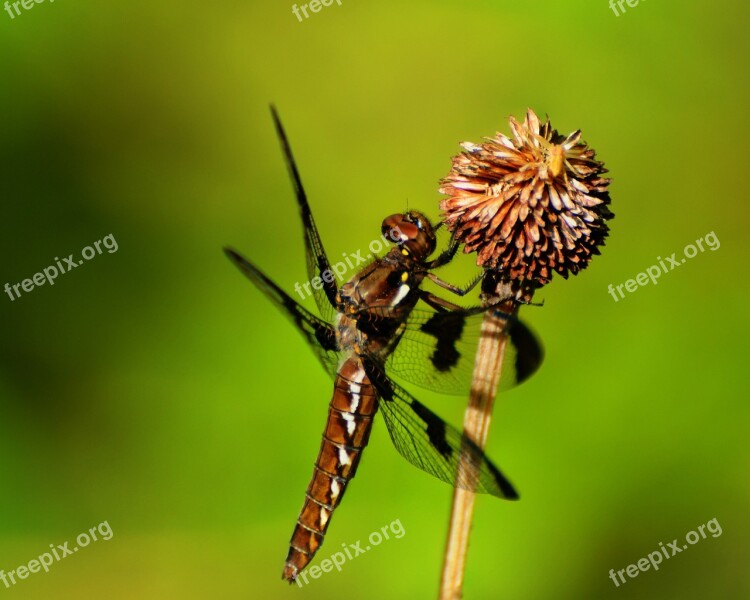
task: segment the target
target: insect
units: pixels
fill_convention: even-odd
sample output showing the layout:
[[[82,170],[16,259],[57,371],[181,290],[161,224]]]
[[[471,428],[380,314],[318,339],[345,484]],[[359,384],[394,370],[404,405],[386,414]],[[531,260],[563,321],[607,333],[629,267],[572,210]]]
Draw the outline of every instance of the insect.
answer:
[[[284,129],[273,106],[272,115],[294,188],[304,228],[309,278],[320,278],[312,290],[322,317],[313,315],[282,290],[256,266],[230,248],[224,249],[229,259],[293,322],[334,381],[334,388],[320,450],[291,541],[282,576],[291,583],[309,563],[322,544],[333,513],[357,469],[377,412],[382,414],[395,449],[413,465],[450,484],[509,499],[518,497],[512,485],[473,442],[453,428],[391,379],[391,373],[423,387],[449,393],[466,393],[470,382],[474,351],[471,332],[477,333],[486,308],[465,309],[420,288],[425,278],[460,296],[468,291],[444,282],[431,272],[451,260],[457,249],[454,242],[433,260],[427,260],[436,251],[436,229],[424,215],[415,211],[388,216],[382,223],[382,230],[395,244],[383,257],[376,258],[340,287],[332,273]],[[504,388],[522,382],[539,367],[543,353],[534,335],[519,320],[507,317],[506,328],[513,351],[507,352],[503,371]],[[478,471],[474,475],[457,471],[460,454],[467,454]],[[420,300],[426,307],[416,308]]]

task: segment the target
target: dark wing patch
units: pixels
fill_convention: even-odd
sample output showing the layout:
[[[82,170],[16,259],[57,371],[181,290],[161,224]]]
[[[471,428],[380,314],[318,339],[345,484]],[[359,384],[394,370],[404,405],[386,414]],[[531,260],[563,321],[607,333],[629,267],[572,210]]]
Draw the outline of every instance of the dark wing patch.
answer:
[[[405,459],[418,468],[453,486],[508,499],[517,499],[518,495],[512,485],[499,470],[487,458],[482,450],[473,442],[439,417],[407,392],[383,375],[381,371],[369,361],[365,361],[365,367],[381,398],[380,407],[391,439],[396,449]],[[464,470],[458,471],[462,451],[478,469],[478,478]]]
[[[453,452],[453,450],[447,440],[447,424],[433,413],[417,400],[413,399],[411,407],[416,414],[426,425],[426,432],[429,440],[432,445],[441,455],[445,460],[450,460]]]
[[[476,350],[480,338],[481,326],[485,310],[469,309],[465,311],[439,311],[414,309],[410,314],[397,346],[388,357],[385,364],[387,373],[424,388],[450,394],[467,394],[470,390]],[[504,356],[500,390],[507,390],[523,382],[535,372],[542,362],[543,351],[535,335],[516,317],[507,317],[506,330],[510,338]]]
[[[517,383],[521,383],[535,373],[540,366],[543,360],[543,350],[539,342],[536,337],[521,321],[516,320],[510,323],[509,334],[511,343],[510,345],[515,354],[515,376]]]
[[[461,313],[451,312],[442,313],[436,312],[429,320],[420,326],[420,330],[427,335],[435,338],[434,349],[430,357],[431,364],[440,372],[446,372],[457,366],[461,355],[456,345],[462,336],[467,315]]]
[[[331,321],[335,313],[336,299],[338,288],[335,278],[329,276],[330,281],[323,280],[323,274],[327,272],[332,274],[329,262],[316,226],[290,145],[279,116],[275,108],[271,105],[271,111],[275,126],[280,142],[299,208],[305,236],[307,274],[310,282],[316,277],[322,278],[322,289],[312,288],[312,292],[321,315],[326,321]]]
[[[300,305],[280,288],[260,270],[233,249],[225,248],[225,252],[228,257],[273,303],[282,313],[290,319],[301,333],[330,376],[335,376],[338,365],[339,355],[339,350],[334,328],[329,324],[312,314]]]

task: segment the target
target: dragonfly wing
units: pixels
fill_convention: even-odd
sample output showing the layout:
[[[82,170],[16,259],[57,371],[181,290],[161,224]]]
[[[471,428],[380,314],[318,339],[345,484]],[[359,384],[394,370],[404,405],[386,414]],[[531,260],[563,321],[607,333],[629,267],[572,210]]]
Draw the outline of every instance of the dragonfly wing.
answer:
[[[288,139],[276,109],[272,105],[271,110],[277,134],[279,138],[286,163],[293,186],[299,209],[305,235],[306,261],[308,278],[310,283],[316,278],[320,278],[321,282],[320,288],[312,287],[312,292],[321,315],[326,321],[331,321],[336,311],[336,298],[338,287],[332,271],[315,223],[312,214],[296,163],[294,159]]]
[[[453,486],[508,499],[517,499],[518,495],[512,485],[477,445],[439,417],[405,390],[380,373],[376,367],[369,365],[369,374],[381,397],[380,407],[391,439],[396,449],[405,459],[418,468]],[[473,471],[458,467],[463,453],[476,468],[477,476],[471,475]]]
[[[300,305],[280,288],[258,268],[233,249],[225,248],[225,252],[230,260],[265,294],[282,313],[290,319],[295,326],[302,334],[310,347],[316,355],[327,372],[333,377],[337,370],[339,358],[339,349],[338,344],[333,326],[312,314]]]
[[[481,324],[487,309],[467,309],[463,311],[451,311],[413,310],[401,331],[399,343],[386,361],[386,371],[409,382],[424,388],[450,394],[467,394],[470,389],[477,346],[481,335]],[[502,366],[500,390],[509,389],[523,382],[539,368],[543,358],[543,351],[536,337],[523,322],[514,317],[501,314],[506,320],[505,332],[509,335]]]

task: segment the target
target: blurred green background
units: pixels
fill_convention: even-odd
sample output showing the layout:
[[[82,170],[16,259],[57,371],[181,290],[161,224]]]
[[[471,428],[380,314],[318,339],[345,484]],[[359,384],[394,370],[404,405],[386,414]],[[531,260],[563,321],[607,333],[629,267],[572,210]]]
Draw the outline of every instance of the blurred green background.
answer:
[[[612,233],[603,252],[580,277],[552,282],[539,296],[546,304],[522,312],[546,345],[546,363],[530,382],[498,399],[488,452],[521,490],[518,504],[482,497],[478,501],[465,585],[465,599],[748,598],[750,549],[748,416],[747,193],[748,5],[734,2],[642,2],[616,17],[604,0],[516,2],[368,2],[344,0],[298,23],[288,2],[62,2],[37,4],[14,19],[0,11],[0,249],[3,258],[0,285],[18,282],[111,233],[120,247],[13,301],[0,294],[0,569],[8,571],[107,519],[115,535],[0,593],[10,598],[436,598],[451,495],[449,487],[420,473],[395,453],[381,420],[315,563],[398,518],[407,532],[298,590],[280,581],[282,564],[319,444],[332,386],[300,337],[220,252],[225,244],[236,246],[288,290],[305,276],[301,227],[267,106],[275,101],[285,121],[326,247],[333,257],[365,247],[378,233],[382,217],[410,206],[438,217],[437,180],[446,174],[459,142],[508,131],[507,118],[533,108],[563,133],[579,128],[614,176]],[[722,244],[616,303],[606,291],[713,230]],[[617,588],[607,576],[714,518],[724,531]],[[408,388],[442,416],[459,425],[466,400]],[[462,257],[448,272],[459,283],[475,274],[471,257]]]

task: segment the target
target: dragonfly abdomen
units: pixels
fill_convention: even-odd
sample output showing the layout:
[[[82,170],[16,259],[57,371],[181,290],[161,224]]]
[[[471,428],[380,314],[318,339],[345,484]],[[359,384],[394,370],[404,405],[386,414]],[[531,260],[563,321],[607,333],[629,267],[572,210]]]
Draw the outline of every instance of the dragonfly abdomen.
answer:
[[[370,383],[360,359],[355,355],[342,363],[336,376],[333,395],[329,407],[328,417],[319,453],[315,465],[312,479],[308,487],[304,504],[297,521],[290,543],[290,547],[282,577],[291,583],[295,580],[299,572],[309,564],[322,543],[333,512],[340,502],[349,481],[355,475],[362,451],[368,442],[374,416],[378,406],[378,399],[374,386]]]

